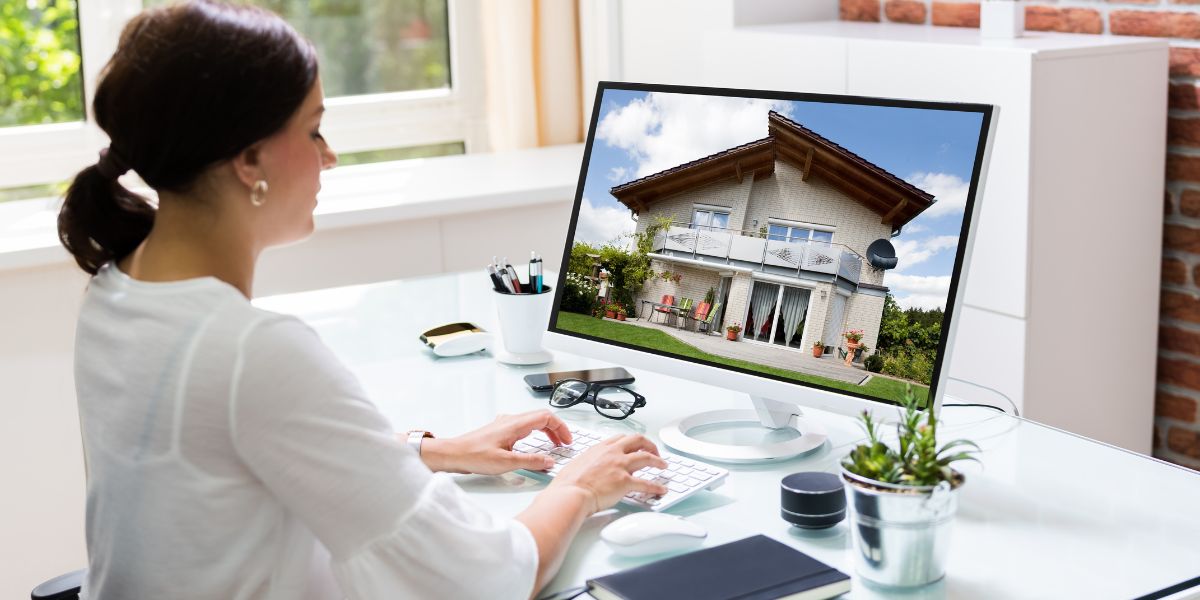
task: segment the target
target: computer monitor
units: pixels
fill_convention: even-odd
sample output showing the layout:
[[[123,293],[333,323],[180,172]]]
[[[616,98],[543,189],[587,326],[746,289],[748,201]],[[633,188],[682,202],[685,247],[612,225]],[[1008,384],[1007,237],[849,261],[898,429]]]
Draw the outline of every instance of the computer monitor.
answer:
[[[552,347],[750,394],[755,411],[720,411],[687,417],[660,432],[660,438],[673,449],[731,462],[787,458],[819,447],[825,440],[820,422],[805,418],[804,406],[849,415],[871,410],[881,419],[896,419],[895,407],[910,384],[929,409],[939,411],[961,298],[997,110],[994,106],[787,92],[600,82],[595,101],[546,342]],[[752,418],[771,428],[796,430],[790,436],[747,447],[705,443],[686,434],[695,427]]]

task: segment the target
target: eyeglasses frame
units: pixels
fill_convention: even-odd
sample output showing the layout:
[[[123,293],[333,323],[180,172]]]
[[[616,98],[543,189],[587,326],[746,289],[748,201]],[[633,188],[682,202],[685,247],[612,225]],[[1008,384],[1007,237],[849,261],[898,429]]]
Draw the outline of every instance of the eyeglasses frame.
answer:
[[[647,403],[644,396],[622,385],[599,382],[589,382],[578,379],[563,379],[556,382],[548,400],[549,404],[554,408],[568,408],[584,402],[591,404],[599,415],[615,420],[624,420],[633,414],[637,408],[645,407]],[[634,396],[634,403],[629,412],[620,417],[614,417],[601,411],[595,400],[601,391],[610,388],[617,388]],[[552,403],[554,396],[560,386],[573,382],[584,383],[587,387],[580,397],[567,405],[560,405]]]

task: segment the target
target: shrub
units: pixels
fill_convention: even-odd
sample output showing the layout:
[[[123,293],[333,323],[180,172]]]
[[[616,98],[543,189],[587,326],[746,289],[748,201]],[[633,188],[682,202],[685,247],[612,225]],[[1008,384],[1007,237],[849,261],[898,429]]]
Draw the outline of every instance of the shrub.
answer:
[[[912,345],[907,345],[902,348],[890,350],[883,354],[883,361],[882,372],[888,374],[920,382],[927,385],[931,382],[934,359],[934,351],[930,350],[919,349]]]
[[[866,357],[864,361],[864,366],[869,372],[878,373],[883,369],[884,363],[884,358],[878,354],[872,354]]]
[[[568,273],[566,277],[566,283],[560,309],[570,312],[588,314],[592,311],[598,291],[597,287],[589,282],[585,277],[576,273]]]

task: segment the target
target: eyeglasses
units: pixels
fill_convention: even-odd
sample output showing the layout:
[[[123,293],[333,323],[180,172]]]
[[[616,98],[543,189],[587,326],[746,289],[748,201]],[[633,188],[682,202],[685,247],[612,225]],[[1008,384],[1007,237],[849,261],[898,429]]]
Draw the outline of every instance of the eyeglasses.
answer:
[[[644,397],[622,386],[598,383],[591,383],[576,379],[565,379],[556,383],[549,401],[550,405],[556,408],[566,408],[582,402],[591,403],[600,415],[613,419],[624,419],[633,414],[634,410],[647,405]]]

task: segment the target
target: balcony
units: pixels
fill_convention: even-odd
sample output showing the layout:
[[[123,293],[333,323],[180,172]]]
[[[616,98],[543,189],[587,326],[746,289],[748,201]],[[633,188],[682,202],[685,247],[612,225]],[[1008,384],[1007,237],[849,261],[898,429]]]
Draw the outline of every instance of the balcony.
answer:
[[[754,268],[759,271],[780,273],[791,269],[798,278],[802,271],[832,275],[858,285],[864,261],[863,257],[844,245],[825,242],[791,241],[759,237],[759,232],[702,226],[694,228],[688,223],[674,223],[656,236],[653,246],[654,252],[668,252],[674,256],[684,255],[696,260]]]

